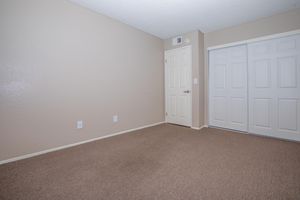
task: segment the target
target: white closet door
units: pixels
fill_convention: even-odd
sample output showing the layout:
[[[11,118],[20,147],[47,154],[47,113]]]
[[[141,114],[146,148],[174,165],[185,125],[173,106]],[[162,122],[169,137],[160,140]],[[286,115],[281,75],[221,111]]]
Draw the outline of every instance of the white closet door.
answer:
[[[248,118],[247,105],[247,49],[246,45],[239,46],[210,51],[209,60],[210,63],[209,72],[210,87],[209,92],[209,125],[243,131],[247,131],[248,126],[247,122]]]
[[[259,134],[295,140],[300,140],[300,63],[300,35],[249,44],[248,48],[249,72],[249,132]]]

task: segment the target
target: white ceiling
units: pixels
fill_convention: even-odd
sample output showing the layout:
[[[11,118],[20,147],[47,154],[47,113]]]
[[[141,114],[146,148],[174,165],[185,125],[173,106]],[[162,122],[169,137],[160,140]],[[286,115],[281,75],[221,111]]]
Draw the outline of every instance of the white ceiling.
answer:
[[[111,17],[144,31],[164,39],[193,30],[199,30],[203,32],[208,32],[236,25],[290,10],[291,9],[300,7],[300,0],[70,0],[100,13]]]

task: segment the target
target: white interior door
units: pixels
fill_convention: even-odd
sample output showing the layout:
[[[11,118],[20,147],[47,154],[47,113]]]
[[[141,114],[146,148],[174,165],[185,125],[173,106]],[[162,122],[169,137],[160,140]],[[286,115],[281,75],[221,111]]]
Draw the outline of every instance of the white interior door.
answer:
[[[300,35],[293,36],[249,44],[249,53],[248,57],[249,61],[249,132],[265,135],[289,139],[296,140],[300,140],[300,63]]]
[[[166,122],[187,126],[191,126],[192,114],[191,110],[192,106],[191,102],[192,90],[191,73],[192,67],[191,46],[186,46],[186,47],[165,51],[165,62],[166,60],[165,69],[165,82],[166,104]]]
[[[209,125],[219,127],[243,131],[247,131],[248,127],[247,96],[247,46],[245,45],[238,46],[209,51]]]

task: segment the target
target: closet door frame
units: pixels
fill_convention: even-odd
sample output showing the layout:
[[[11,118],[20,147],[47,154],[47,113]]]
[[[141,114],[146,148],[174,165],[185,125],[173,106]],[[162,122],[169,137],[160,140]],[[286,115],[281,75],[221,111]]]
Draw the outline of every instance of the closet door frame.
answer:
[[[207,93],[207,99],[206,97],[207,103],[207,111],[206,116],[208,127],[212,126],[210,124],[211,105],[210,99],[211,101],[211,84],[212,84],[211,80],[210,57],[210,51],[224,48],[228,47],[232,47],[240,45],[246,45],[248,51],[248,45],[253,43],[258,42],[275,39],[277,39],[300,34],[300,29],[292,31],[275,34],[262,37],[255,38],[253,39],[240,41],[232,43],[224,44],[225,45],[212,46],[207,48],[208,62],[208,69],[207,67],[208,72],[207,75],[208,79],[207,84],[208,82]],[[249,133],[250,128],[249,127],[249,120],[250,122],[249,115],[249,86],[250,88],[249,81],[249,75],[250,71],[249,66],[249,59],[247,54],[248,63],[247,64],[247,77],[248,81],[247,86],[248,86],[247,91],[248,100],[247,111],[248,119],[247,121],[248,125],[247,132],[244,133]],[[298,139],[298,137],[293,137],[285,138],[283,139],[291,140],[300,141],[300,135]],[[277,135],[266,135],[268,136],[273,137],[284,138]]]

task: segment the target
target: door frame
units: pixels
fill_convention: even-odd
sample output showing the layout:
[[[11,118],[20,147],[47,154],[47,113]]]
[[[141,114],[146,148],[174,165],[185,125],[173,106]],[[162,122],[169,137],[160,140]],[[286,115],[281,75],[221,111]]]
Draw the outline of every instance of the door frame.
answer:
[[[192,47],[191,45],[187,45],[182,47],[166,50],[164,52],[164,87],[165,95],[164,93],[165,99],[165,107],[164,111],[165,121],[166,123],[170,123],[167,119],[167,82],[166,84],[167,76],[167,69],[166,65],[167,63],[166,54],[167,52],[176,51],[180,49],[189,49],[190,53],[190,63],[191,63],[189,67],[190,67],[190,86],[191,90],[190,95],[190,104],[189,108],[190,114],[188,127],[192,127],[193,115],[192,110],[193,112],[192,106],[193,100],[193,71],[192,73],[193,67],[192,51]]]

